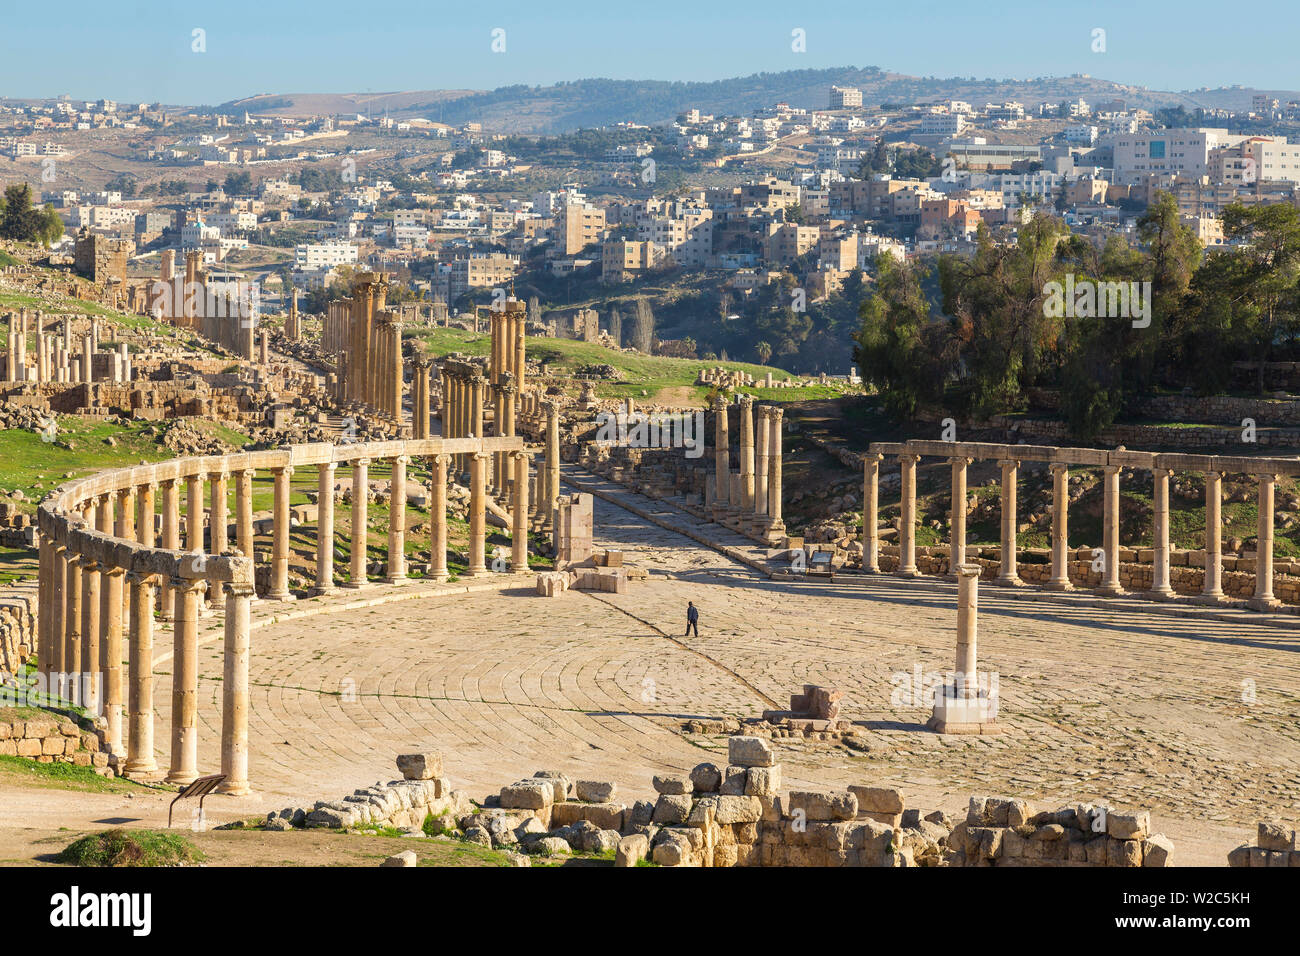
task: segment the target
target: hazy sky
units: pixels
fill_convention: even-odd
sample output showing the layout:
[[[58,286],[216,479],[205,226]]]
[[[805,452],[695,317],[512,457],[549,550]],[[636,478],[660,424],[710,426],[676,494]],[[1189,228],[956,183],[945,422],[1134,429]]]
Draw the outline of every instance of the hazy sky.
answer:
[[[538,85],[589,77],[707,80],[766,71],[868,65],[919,75],[1016,78],[1077,73],[1164,90],[1238,84],[1266,89],[1300,88],[1300,72],[1293,67],[1300,4],[1262,0],[1243,6],[1239,17],[1221,3],[1136,0],[1064,4],[1015,0],[910,0],[794,3],[763,0],[616,0],[610,3],[492,2],[300,2],[233,0],[208,5],[147,0],[9,4],[0,21],[0,97],[56,96],[213,104],[261,92],[352,92]],[[806,52],[793,52],[791,34],[797,27],[806,33]],[[206,53],[191,51],[194,29],[205,30]],[[505,53],[491,51],[493,29],[505,30]],[[1093,52],[1093,30],[1105,29],[1105,53]]]

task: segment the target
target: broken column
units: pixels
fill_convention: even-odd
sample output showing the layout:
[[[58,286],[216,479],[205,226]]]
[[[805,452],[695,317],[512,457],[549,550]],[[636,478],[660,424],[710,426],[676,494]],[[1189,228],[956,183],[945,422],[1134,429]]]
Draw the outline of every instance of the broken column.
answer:
[[[956,662],[954,682],[937,688],[929,728],[939,733],[958,734],[981,734],[999,733],[1003,730],[996,722],[998,703],[996,681],[991,679],[985,689],[979,686],[977,659],[978,582],[981,570],[978,564],[963,564],[956,569],[958,592]]]

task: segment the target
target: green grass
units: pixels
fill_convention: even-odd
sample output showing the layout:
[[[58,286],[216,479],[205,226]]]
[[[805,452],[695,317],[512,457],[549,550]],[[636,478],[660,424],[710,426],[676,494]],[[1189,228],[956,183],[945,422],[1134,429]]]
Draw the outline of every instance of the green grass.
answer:
[[[682,402],[703,404],[710,391],[709,386],[695,385],[700,369],[721,366],[733,371],[745,371],[761,381],[770,370],[777,381],[797,379],[792,373],[772,367],[740,362],[710,362],[621,352],[600,344],[567,339],[532,337],[527,340],[527,357],[561,373],[570,374],[585,365],[610,365],[622,372],[622,381],[596,383],[597,394],[603,397],[639,397],[642,390],[648,392],[647,400],[652,400],[661,389],[689,389]],[[487,332],[478,333],[452,328],[435,328],[420,333],[415,337],[425,343],[433,355],[441,356],[456,352],[472,356],[486,356],[490,350],[490,337]],[[765,400],[788,401],[833,397],[839,394],[835,389],[821,385],[793,389],[752,387],[743,390]]]
[[[115,829],[84,837],[72,843],[56,856],[56,862],[70,865],[92,867],[150,867],[182,865],[203,862],[205,854],[178,833],[142,829],[138,830]]]

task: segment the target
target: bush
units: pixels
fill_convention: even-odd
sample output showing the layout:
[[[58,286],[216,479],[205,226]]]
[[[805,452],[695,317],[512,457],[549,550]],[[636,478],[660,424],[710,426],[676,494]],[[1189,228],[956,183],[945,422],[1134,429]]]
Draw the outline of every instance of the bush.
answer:
[[[144,867],[169,866],[201,862],[204,858],[203,852],[179,834],[159,831],[114,829],[97,834],[91,834],[72,843],[57,855],[56,862],[78,866],[97,867]]]

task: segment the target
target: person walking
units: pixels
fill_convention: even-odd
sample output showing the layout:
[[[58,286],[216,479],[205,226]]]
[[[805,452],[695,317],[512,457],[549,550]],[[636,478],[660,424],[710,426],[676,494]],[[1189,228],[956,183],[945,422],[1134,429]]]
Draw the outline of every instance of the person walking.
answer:
[[[699,611],[691,601],[688,601],[687,616],[687,628],[685,636],[690,636],[693,629],[695,637],[699,638],[698,625]]]

